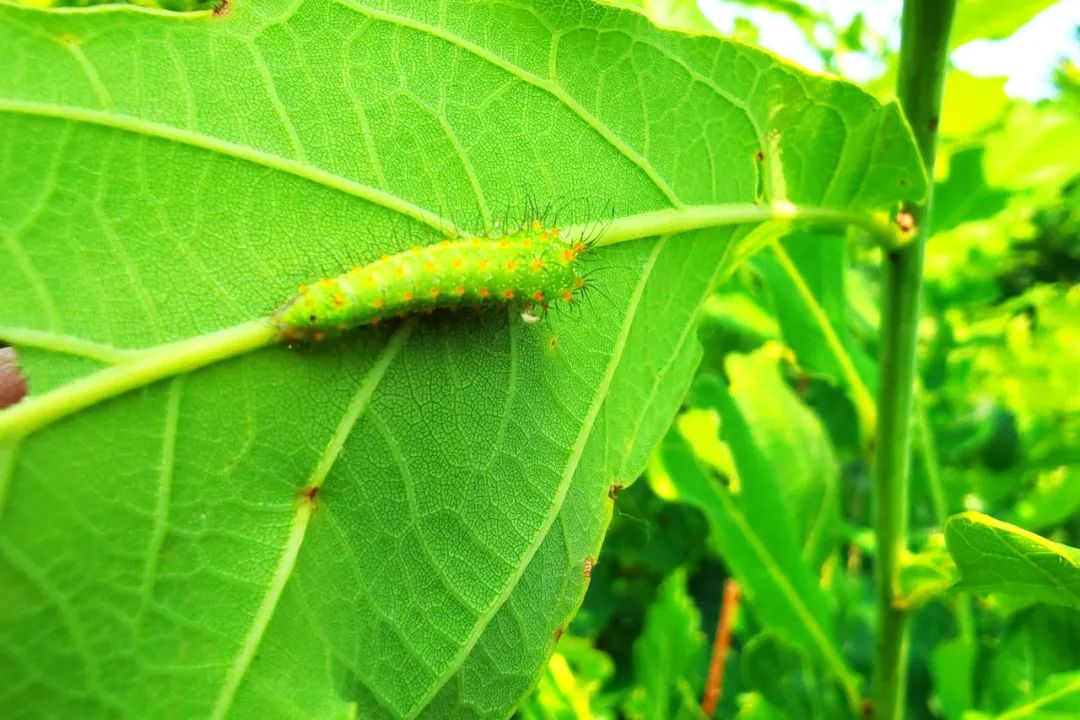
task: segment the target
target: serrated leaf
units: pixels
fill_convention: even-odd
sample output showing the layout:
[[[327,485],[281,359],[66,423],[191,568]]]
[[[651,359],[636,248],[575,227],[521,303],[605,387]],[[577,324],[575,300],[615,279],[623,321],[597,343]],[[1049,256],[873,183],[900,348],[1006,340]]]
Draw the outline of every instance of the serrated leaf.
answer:
[[[582,594],[610,512],[609,485],[632,481],[669,422],[697,361],[694,320],[734,234],[723,230],[644,240],[608,249],[597,260],[605,297],[580,313],[526,327],[514,316],[445,315],[364,331],[324,348],[270,348],[104,402],[0,450],[0,715],[19,710],[54,716],[504,717],[534,682]],[[209,333],[268,314],[301,283],[436,237],[444,221],[477,231],[525,210],[527,199],[564,206],[564,221],[597,221],[675,205],[752,202],[760,183],[756,154],[770,135],[790,201],[859,211],[922,195],[925,179],[900,112],[845,83],[812,77],[740,44],[661,32],[639,15],[580,3],[268,1],[231,3],[227,13],[178,15],[136,8],[44,11],[0,4],[0,334],[21,332],[20,360],[37,395],[123,359],[119,352]]]
[[[625,715],[633,720],[666,720],[683,714],[685,708],[684,695],[692,699],[691,706],[701,715],[696,700],[702,690],[707,662],[707,639],[702,631],[700,614],[686,589],[686,573],[679,568],[660,586],[656,599],[648,609],[641,636],[634,643],[635,684],[624,706]]]
[[[979,593],[997,592],[1031,598],[1043,602],[1080,608],[1080,550],[1056,543],[1020,528],[976,512],[967,512],[950,518],[945,525],[947,547],[958,567],[961,578],[957,588]]]

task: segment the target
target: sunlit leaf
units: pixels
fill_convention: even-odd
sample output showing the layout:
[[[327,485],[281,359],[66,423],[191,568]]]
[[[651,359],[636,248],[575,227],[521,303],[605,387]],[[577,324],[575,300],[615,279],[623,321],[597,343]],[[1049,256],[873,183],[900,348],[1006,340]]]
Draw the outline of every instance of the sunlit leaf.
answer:
[[[978,593],[998,592],[1028,597],[1043,602],[1080,608],[1080,550],[1053,542],[1028,531],[975,512],[967,512],[950,518],[945,527],[948,550],[957,564],[961,578],[957,588]]]

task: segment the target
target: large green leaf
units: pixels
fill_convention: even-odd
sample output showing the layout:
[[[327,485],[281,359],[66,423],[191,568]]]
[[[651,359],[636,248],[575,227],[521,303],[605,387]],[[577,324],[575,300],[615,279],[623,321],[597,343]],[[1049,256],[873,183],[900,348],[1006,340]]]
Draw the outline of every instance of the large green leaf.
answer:
[[[541,673],[555,636],[579,603],[610,512],[609,485],[633,480],[673,415],[698,358],[693,321],[729,247],[731,230],[629,242],[596,254],[596,277],[604,293],[590,306],[528,326],[514,316],[449,314],[368,329],[324,348],[270,348],[128,393],[0,448],[0,715],[107,717],[427,717],[504,716]],[[0,5],[0,338],[15,338],[35,395],[125,358],[121,351],[209,333],[271,312],[298,284],[437,236],[449,220],[478,231],[525,210],[527,199],[561,206],[564,221],[604,221],[658,208],[753,201],[759,195],[759,150],[775,154],[773,183],[791,202],[861,211],[923,194],[925,180],[900,113],[844,83],[803,74],[741,44],[661,32],[638,14],[578,2],[265,1],[233,3],[225,13],[178,16],[136,8],[47,11]]]
[[[966,512],[949,519],[945,526],[947,547],[958,567],[961,578],[957,588],[982,593],[997,592],[1024,597],[1044,602],[1080,608],[1080,550],[1056,543],[1023,529],[975,512]]]

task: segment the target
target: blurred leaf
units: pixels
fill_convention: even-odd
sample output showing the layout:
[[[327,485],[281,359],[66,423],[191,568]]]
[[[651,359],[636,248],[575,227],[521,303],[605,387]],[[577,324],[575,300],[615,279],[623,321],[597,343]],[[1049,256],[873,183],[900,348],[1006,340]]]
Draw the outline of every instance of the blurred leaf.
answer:
[[[957,47],[975,39],[998,39],[1007,37],[1026,23],[1044,9],[1056,3],[1059,0],[1012,0],[1003,2],[1002,0],[961,0],[958,4],[950,39],[951,47]]]
[[[966,222],[992,217],[1005,208],[1011,193],[1003,189],[987,186],[983,170],[984,149],[980,146],[974,146],[952,154],[948,178],[936,185],[932,223],[932,232],[947,230]]]
[[[964,712],[972,707],[974,701],[973,670],[975,659],[975,650],[970,641],[960,636],[938,644],[932,651],[930,661],[934,693],[946,720],[961,720]]]
[[[951,517],[947,522],[945,528],[948,549],[959,569],[961,577],[957,589],[981,593],[999,592],[1030,597],[1045,602],[1080,608],[1080,550],[1056,543],[1015,526],[975,512],[967,512]]]
[[[864,434],[872,427],[874,410],[873,394],[876,382],[874,362],[850,336],[845,286],[847,256],[844,242],[805,231],[795,231],[757,256],[751,262],[765,280],[784,342],[795,352],[800,367],[810,374],[824,376],[846,388],[860,416],[860,424]]]
[[[787,720],[780,712],[767,701],[760,692],[741,693],[738,697],[738,712],[735,720]]]
[[[1036,188],[1055,196],[1061,186],[1080,172],[1080,142],[1075,141],[1080,135],[1080,118],[1075,113],[1063,111],[1050,105],[1038,106],[1016,103],[1001,130],[987,137],[984,164],[987,180],[992,185],[1020,190]]]
[[[701,629],[700,614],[687,593],[685,573],[681,569],[675,571],[663,584],[654,603],[649,609],[642,634],[635,644],[635,685],[624,706],[627,716],[633,720],[670,720],[697,709],[698,717],[697,701],[703,688],[707,659],[708,640]]]
[[[955,69],[950,69],[947,73],[945,96],[939,130],[944,139],[953,138],[965,144],[971,143],[977,134],[994,126],[1002,119],[1011,102],[1004,89],[1007,77],[980,77]]]
[[[909,555],[905,559],[900,573],[903,608],[911,610],[916,609],[946,592],[957,580],[956,567],[946,549],[940,535],[935,535],[926,549]]]
[[[991,715],[980,713],[971,713],[964,716],[965,720],[1043,720],[1069,720],[1080,716],[1080,671],[1069,673],[1063,673],[1052,676],[1028,693],[1020,700],[1001,714]]]
[[[1056,674],[1080,669],[1080,644],[1076,641],[1080,636],[1080,614],[1073,609],[1047,605],[1035,605],[1009,616],[1003,629],[986,640],[980,661],[979,676],[981,688],[978,707],[998,712],[1022,702],[1031,696],[1032,691]]]
[[[1024,494],[1016,504],[1007,521],[1036,530],[1056,526],[1077,515],[1080,510],[1080,469],[1063,465],[1038,473],[1034,486]]]
[[[855,700],[855,677],[846,665],[835,641],[830,605],[816,577],[816,571],[801,559],[800,543],[791,524],[782,479],[788,468],[770,466],[756,443],[752,430],[725,387],[714,379],[704,378],[697,385],[694,404],[700,407],[712,407],[724,441],[730,450],[731,460],[705,461],[679,430],[669,433],[651,466],[648,478],[655,491],[663,497],[699,506],[710,522],[711,540],[746,593],[748,605],[763,624],[820,659],[838,676],[844,679],[849,698]],[[716,477],[718,465],[734,463],[729,490]]]
[[[758,692],[785,718],[816,718],[834,720],[856,717],[846,702],[842,685],[802,651],[786,643],[774,633],[766,631],[757,635],[746,644],[742,651],[742,673],[747,684]]]
[[[607,655],[593,647],[586,639],[565,635],[559,642],[558,650],[550,659],[537,687],[529,698],[518,710],[517,717],[521,720],[600,720],[613,716],[610,708],[602,707],[598,697],[600,689],[613,673],[613,663]]]
[[[1028,696],[998,716],[996,720],[1059,720],[1080,717],[1080,671],[1069,673],[1063,673],[1052,676],[1030,692]]]
[[[784,350],[778,343],[768,343],[760,350],[748,355],[732,354],[727,358],[727,372],[730,382],[730,393],[752,434],[752,438],[764,461],[776,477],[776,486],[786,507],[787,515],[802,546],[802,556],[812,569],[819,567],[834,548],[839,520],[839,498],[836,482],[837,467],[829,440],[818,418],[792,391],[782,378],[780,368]]]

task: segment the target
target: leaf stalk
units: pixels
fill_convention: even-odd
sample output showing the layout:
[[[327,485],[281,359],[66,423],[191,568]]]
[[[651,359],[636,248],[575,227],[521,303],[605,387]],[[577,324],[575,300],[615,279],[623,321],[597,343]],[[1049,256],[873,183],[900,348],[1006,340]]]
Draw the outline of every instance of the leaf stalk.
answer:
[[[901,598],[900,573],[907,546],[908,524],[908,500],[914,384],[916,375],[916,344],[921,305],[923,266],[933,195],[932,184],[924,202],[905,207],[916,227],[912,242],[885,252],[879,365],[878,428],[874,474],[873,511],[876,541],[875,575],[877,619],[872,687],[875,720],[899,720],[904,717],[908,654],[908,614],[896,604]],[[904,0],[897,92],[930,177],[934,166],[948,50],[948,39],[956,4],[955,0]]]
[[[79,379],[41,396],[30,397],[0,413],[0,440],[22,437],[62,418],[105,400],[165,378],[184,373],[269,345],[278,339],[277,330],[266,317],[215,332],[160,346],[140,353],[134,358]]]

